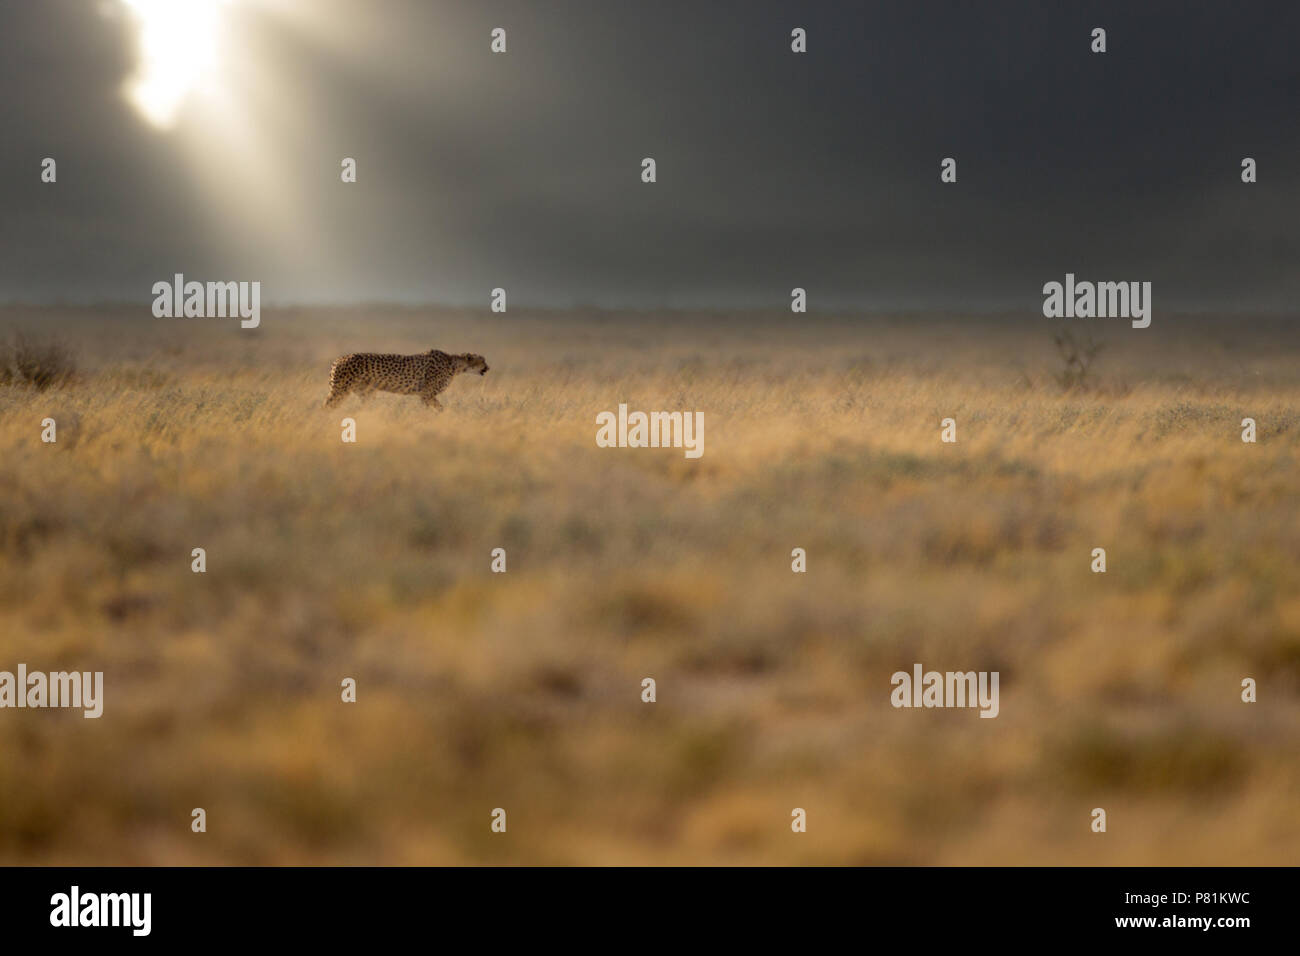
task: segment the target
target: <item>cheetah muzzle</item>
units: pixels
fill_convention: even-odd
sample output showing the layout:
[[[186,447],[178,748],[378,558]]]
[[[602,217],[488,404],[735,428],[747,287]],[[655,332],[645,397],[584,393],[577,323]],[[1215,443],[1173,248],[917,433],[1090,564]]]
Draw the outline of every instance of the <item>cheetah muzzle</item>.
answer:
[[[414,355],[357,353],[342,356],[332,364],[330,376],[330,391],[324,403],[325,408],[334,406],[351,391],[364,398],[376,391],[404,394],[418,394],[425,405],[440,410],[444,408],[437,398],[457,374],[474,370],[483,376],[490,369],[482,355],[471,353],[450,354],[437,350]]]

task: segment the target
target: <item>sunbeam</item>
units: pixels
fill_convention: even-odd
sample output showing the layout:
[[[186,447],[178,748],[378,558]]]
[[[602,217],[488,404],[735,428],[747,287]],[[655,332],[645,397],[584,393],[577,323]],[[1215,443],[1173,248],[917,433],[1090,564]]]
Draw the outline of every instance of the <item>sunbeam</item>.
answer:
[[[143,118],[156,127],[167,128],[173,125],[187,97],[211,71],[218,61],[221,9],[229,0],[122,0],[136,24],[138,61],[136,71],[126,84],[126,96]]]

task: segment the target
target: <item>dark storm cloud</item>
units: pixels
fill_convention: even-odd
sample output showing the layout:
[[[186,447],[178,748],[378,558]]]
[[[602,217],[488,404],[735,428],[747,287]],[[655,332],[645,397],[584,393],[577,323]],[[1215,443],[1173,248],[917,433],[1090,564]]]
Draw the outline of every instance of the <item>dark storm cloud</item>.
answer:
[[[1086,278],[1152,280],[1159,306],[1290,309],[1300,291],[1300,61],[1292,50],[1300,19],[1297,3],[712,3],[303,1],[313,25],[279,13],[288,1],[241,0],[230,8],[237,72],[227,92],[239,124],[190,109],[170,134],[148,128],[118,94],[133,65],[130,29],[83,0],[0,3],[0,299],[150,299],[149,285],[179,270],[198,278],[260,279],[267,302],[387,299],[485,303],[491,287],[506,286],[513,304],[784,305],[793,285],[808,287],[812,306],[1039,308],[1041,283],[1073,271]],[[339,183],[341,157],[358,158],[359,183]],[[489,54],[488,31],[507,28],[509,53]],[[39,183],[41,157],[58,159],[58,185]],[[639,183],[641,157],[657,158],[659,183]],[[939,183],[939,160],[957,158],[959,183]],[[1259,184],[1240,183],[1241,157],[1259,161]],[[789,52],[791,27],[808,29],[809,53]],[[1088,52],[1092,27],[1107,28],[1109,53]]]

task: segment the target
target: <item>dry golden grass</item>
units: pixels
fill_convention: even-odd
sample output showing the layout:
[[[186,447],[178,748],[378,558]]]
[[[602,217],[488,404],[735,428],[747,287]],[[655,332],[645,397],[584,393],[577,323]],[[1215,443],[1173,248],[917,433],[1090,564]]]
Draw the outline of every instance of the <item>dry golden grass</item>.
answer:
[[[1107,341],[1093,392],[1061,393],[1049,323],[968,320],[831,320],[784,316],[480,315],[387,308],[267,312],[256,332],[228,320],[134,320],[110,310],[0,312],[0,331],[57,332],[79,352],[80,374],[64,388],[0,387],[0,668],[104,670],[106,715],[96,722],[69,711],[0,710],[0,863],[961,863],[1294,864],[1300,847],[1300,524],[1295,473],[1300,397],[1296,339],[1284,326],[1157,318],[1149,331],[1096,322]],[[490,375],[456,379],[439,416],[412,398],[383,395],[322,411],[330,358],[345,351],[434,348],[485,353]],[[1002,715],[891,709],[889,675],[918,661],[938,670],[999,669]],[[624,401],[639,409],[704,411],[705,454],[595,447],[595,415]],[[957,418],[959,444],[939,443],[939,421]],[[341,417],[358,420],[359,444],[340,443]],[[1242,677],[1259,680],[1260,703],[1240,702]],[[1242,417],[1259,420],[1259,444],[1240,442]],[[1090,550],[1107,548],[1109,573],[1090,574]],[[489,833],[492,808],[508,809],[509,833]],[[1109,833],[1090,833],[1090,810],[1108,809]],[[791,808],[808,810],[809,833],[790,833]],[[507,548],[509,572],[489,573],[492,548]],[[207,809],[208,833],[190,833],[190,808]],[[359,703],[340,702],[340,680],[357,678]],[[809,573],[790,573],[794,546],[808,549]],[[57,418],[58,444],[38,440],[43,417]],[[190,573],[191,548],[207,549],[208,573]],[[642,677],[657,678],[659,702],[640,702]]]

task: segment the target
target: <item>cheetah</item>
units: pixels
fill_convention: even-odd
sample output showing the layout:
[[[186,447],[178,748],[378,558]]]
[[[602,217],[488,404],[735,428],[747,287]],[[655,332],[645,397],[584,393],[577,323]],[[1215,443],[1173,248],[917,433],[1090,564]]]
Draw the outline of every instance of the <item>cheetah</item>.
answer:
[[[453,377],[462,372],[475,371],[484,376],[489,368],[483,356],[471,353],[451,354],[436,350],[414,355],[359,353],[342,356],[333,363],[330,375],[330,392],[323,407],[330,407],[341,401],[350,390],[364,399],[376,390],[402,394],[418,394],[426,406],[439,410],[444,409],[436,396],[450,384]]]

